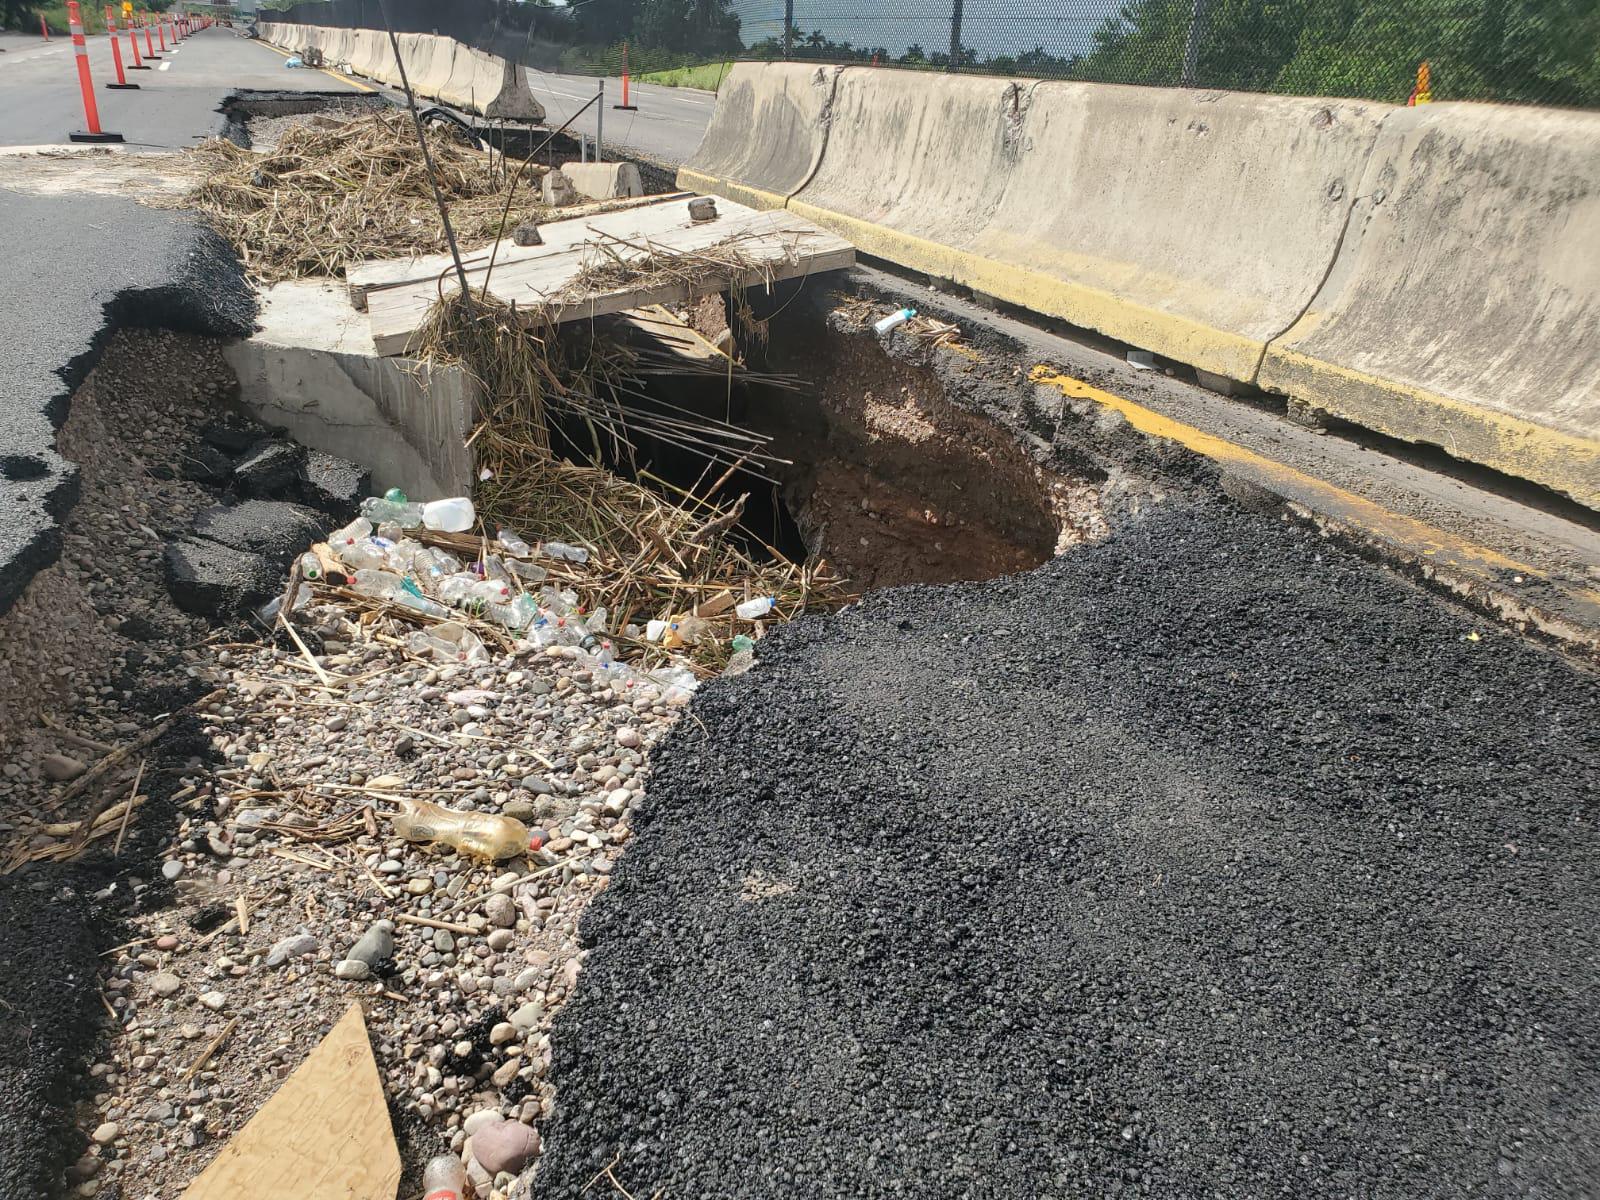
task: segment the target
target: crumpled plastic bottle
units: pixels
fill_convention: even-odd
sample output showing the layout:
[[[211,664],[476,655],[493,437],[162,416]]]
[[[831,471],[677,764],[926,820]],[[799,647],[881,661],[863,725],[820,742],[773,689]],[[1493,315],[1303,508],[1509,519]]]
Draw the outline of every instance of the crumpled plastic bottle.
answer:
[[[402,797],[398,801],[402,811],[392,818],[395,834],[405,840],[418,844],[447,845],[462,853],[491,861],[502,861],[528,852],[531,831],[520,821],[504,815],[453,810],[425,801]]]

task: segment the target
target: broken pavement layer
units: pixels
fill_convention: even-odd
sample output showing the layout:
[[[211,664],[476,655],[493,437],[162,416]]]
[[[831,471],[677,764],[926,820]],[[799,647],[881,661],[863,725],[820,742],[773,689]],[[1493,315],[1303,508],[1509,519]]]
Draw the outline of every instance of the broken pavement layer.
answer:
[[[303,445],[365,466],[378,493],[396,486],[413,496],[469,495],[475,478],[471,453],[465,444],[477,412],[478,388],[464,371],[375,354],[367,315],[354,311],[344,285],[315,279],[280,283],[262,292],[259,330],[223,351],[240,382],[240,402],[264,423],[284,429]]]
[[[232,252],[205,225],[181,213],[157,211],[130,201],[97,195],[78,195],[72,202],[74,228],[117,230],[115,240],[91,236],[38,237],[36,232],[59,225],[62,200],[0,189],[0,226],[33,233],[8,239],[8,274],[17,281],[36,281],[40,286],[9,289],[0,300],[0,319],[10,348],[7,403],[0,407],[0,595],[0,614],[12,605],[33,575],[56,558],[60,544],[59,523],[77,495],[76,470],[54,450],[55,434],[65,419],[68,397],[90,369],[111,332],[122,324],[242,337],[250,331],[255,304]]]

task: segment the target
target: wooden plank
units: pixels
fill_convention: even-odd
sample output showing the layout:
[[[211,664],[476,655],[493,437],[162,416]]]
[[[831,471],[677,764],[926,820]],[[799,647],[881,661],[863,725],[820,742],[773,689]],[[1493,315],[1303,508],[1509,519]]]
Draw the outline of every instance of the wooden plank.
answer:
[[[282,1200],[287,1196],[336,1200],[395,1200],[401,1174],[401,1161],[392,1131],[381,1082],[360,1006],[354,1005],[279,1089],[185,1190],[182,1200]]]
[[[726,362],[728,355],[685,321],[663,305],[656,304],[622,313],[623,319],[663,350],[689,360],[699,362]]]
[[[687,201],[693,194],[682,192],[621,200],[601,201],[556,212],[567,214],[539,225],[544,245],[523,247],[514,244],[509,233],[519,220],[508,220],[507,235],[493,260],[496,269],[508,263],[542,257],[583,241],[593,228],[625,230],[638,227],[635,218],[614,215],[674,204],[674,218],[688,225]],[[446,253],[405,258],[370,260],[350,266],[345,275],[352,307],[365,312],[368,297],[373,290],[432,282],[454,269],[453,259]],[[483,272],[489,268],[494,245],[490,243],[463,254],[463,265],[471,280],[481,284]]]
[[[489,279],[489,294],[503,302],[540,310],[565,293],[584,266],[602,261],[593,244],[604,234],[668,254],[689,255],[730,242],[757,264],[734,283],[747,288],[769,277],[775,281],[848,266],[854,261],[854,248],[847,242],[790,213],[779,210],[760,212],[722,201],[723,215],[716,221],[700,225],[674,222],[671,212],[656,213],[645,230],[634,233],[596,228],[588,239],[536,258],[498,265]],[[376,351],[381,355],[404,353],[439,293],[432,279],[425,284],[385,289],[369,295],[369,314]],[[680,302],[725,289],[715,280],[709,285],[666,284],[654,287],[628,286],[564,303],[550,314],[557,323],[615,313],[651,304]],[[641,252],[610,243],[626,257],[639,257]]]

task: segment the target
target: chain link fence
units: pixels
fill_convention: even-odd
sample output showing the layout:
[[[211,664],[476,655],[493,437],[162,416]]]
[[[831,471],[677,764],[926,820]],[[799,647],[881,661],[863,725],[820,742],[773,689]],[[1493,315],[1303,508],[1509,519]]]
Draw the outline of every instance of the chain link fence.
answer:
[[[1600,0],[1056,0],[1051,4],[1022,0],[891,0],[875,4],[857,0],[574,0],[564,5],[496,0],[382,0],[319,0],[262,12],[262,19],[382,29],[385,9],[397,32],[437,32],[547,71],[615,75],[627,64],[633,75],[714,87],[727,64],[742,59],[855,63],[933,71],[963,71],[1041,78],[1343,97],[1402,103],[1413,97],[1424,62],[1429,99],[1498,101],[1600,109]]]

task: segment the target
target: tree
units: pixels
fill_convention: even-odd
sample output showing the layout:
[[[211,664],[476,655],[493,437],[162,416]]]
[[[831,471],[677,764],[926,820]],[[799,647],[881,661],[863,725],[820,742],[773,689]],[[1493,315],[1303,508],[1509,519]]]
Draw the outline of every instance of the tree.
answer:
[[[1419,62],[1430,61],[1436,98],[1520,100],[1573,105],[1600,105],[1600,6],[1592,0],[1206,0],[1201,20],[1195,81],[1203,87],[1360,97],[1399,102],[1409,94]],[[1082,78],[1137,84],[1175,84],[1182,78],[1183,57],[1196,11],[1194,0],[1132,0],[1095,32],[1095,49],[1075,67]]]
[[[638,0],[638,10],[633,22],[631,37],[640,47],[666,51],[675,55],[709,59],[739,52],[744,48],[740,36],[740,18],[729,10],[726,0]]]
[[[924,49],[919,43],[913,43],[907,47],[905,52],[898,60],[901,64],[912,65],[922,65],[927,63],[927,57]]]

